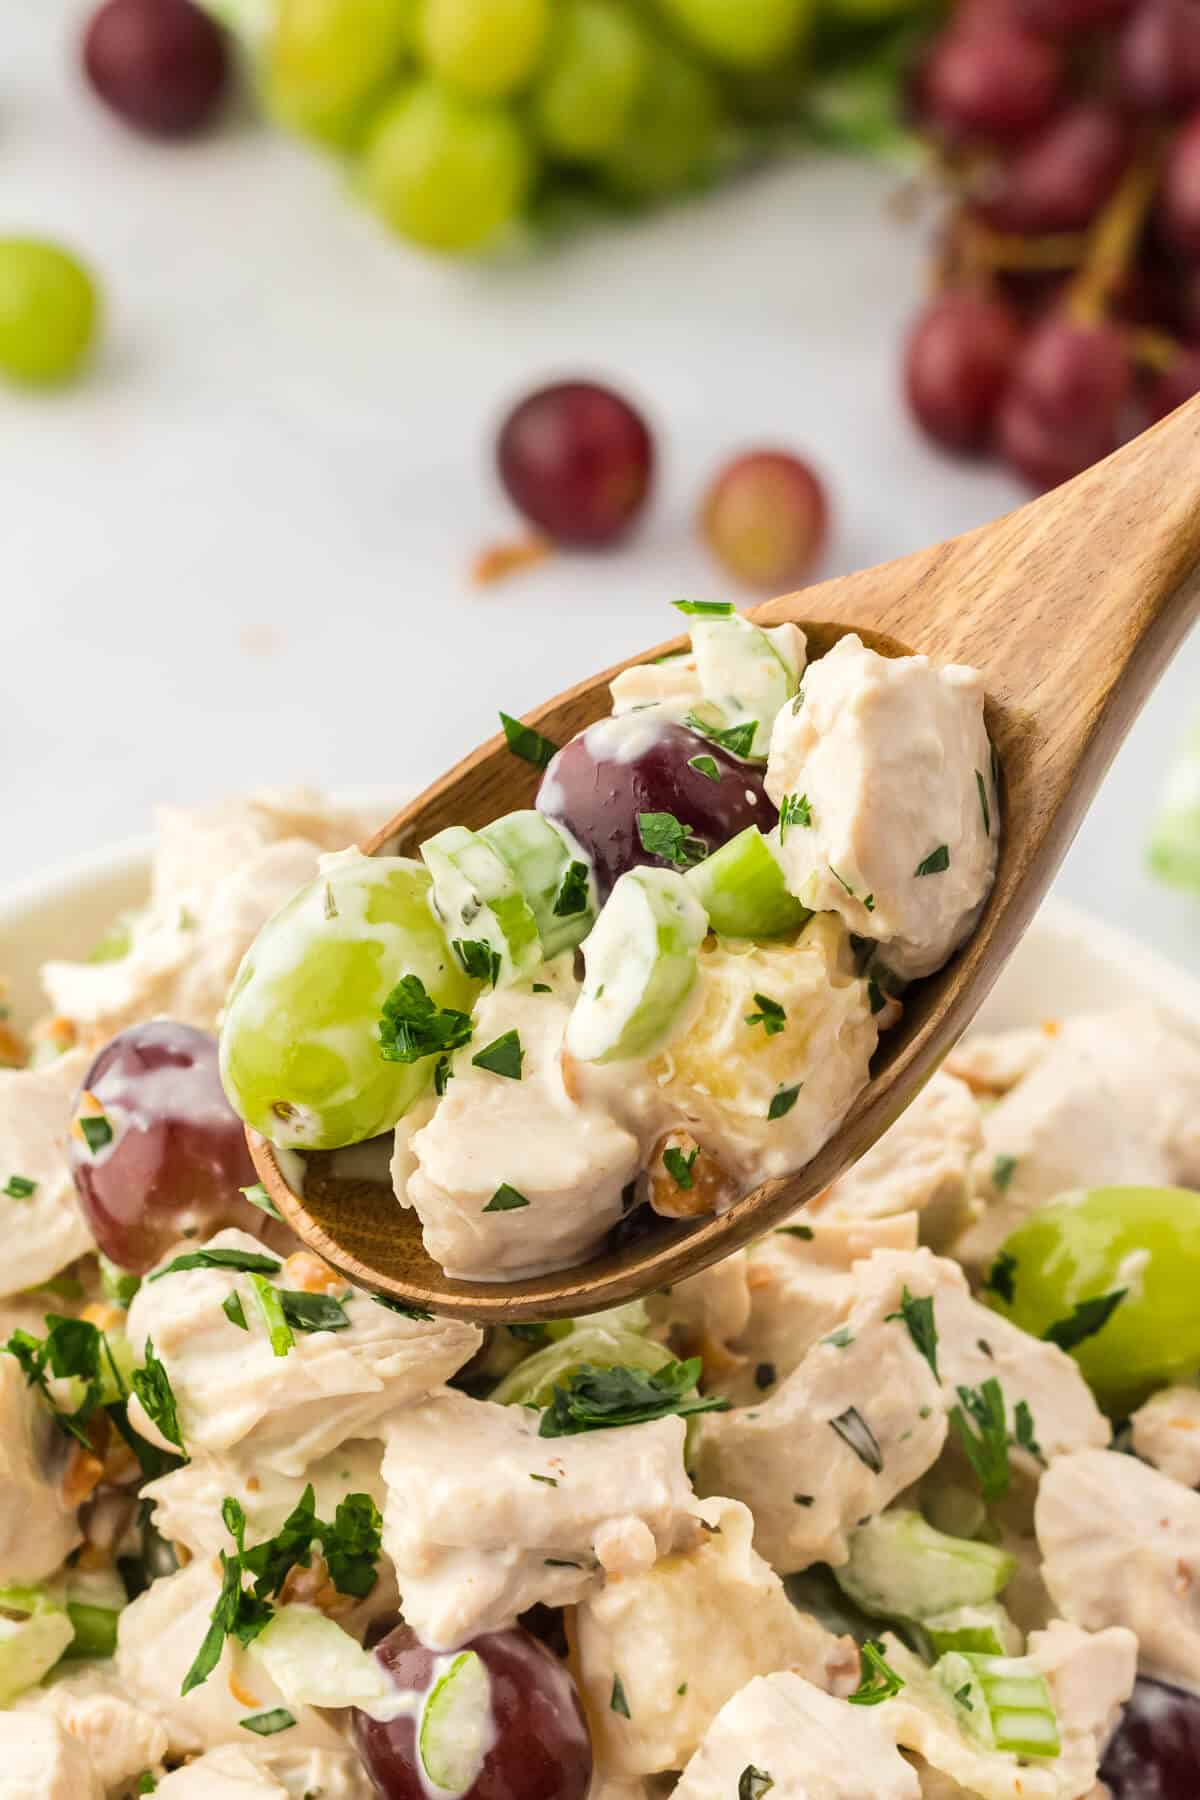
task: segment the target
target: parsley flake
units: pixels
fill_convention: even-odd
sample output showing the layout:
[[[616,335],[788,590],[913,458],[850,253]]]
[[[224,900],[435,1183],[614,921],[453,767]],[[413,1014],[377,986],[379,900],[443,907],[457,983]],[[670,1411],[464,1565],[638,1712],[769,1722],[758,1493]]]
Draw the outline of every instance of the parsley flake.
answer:
[[[760,1800],[775,1784],[772,1775],[752,1765],[747,1765],[740,1774],[738,1784],[738,1800]]]
[[[731,602],[694,601],[687,599],[680,599],[671,603],[675,610],[687,616],[712,617],[729,617],[734,615],[735,609]]]
[[[749,720],[730,727],[720,728],[706,724],[702,718],[692,710],[685,715],[684,724],[693,731],[737,757],[744,760],[751,757],[755,736],[758,729],[758,720]]]
[[[242,1717],[238,1722],[240,1727],[261,1736],[272,1736],[295,1726],[297,1720],[284,1706]]]
[[[780,844],[784,843],[788,828],[794,825],[803,828],[811,828],[813,824],[812,810],[806,794],[785,794],[781,802],[779,814]]]
[[[856,1407],[851,1407],[828,1421],[831,1427],[870,1471],[876,1474],[881,1473],[884,1465],[882,1452],[877,1439]]]
[[[991,837],[991,822],[990,809],[985,781],[982,773],[976,768],[975,776],[982,817],[986,836]]]
[[[270,1255],[236,1249],[214,1248],[185,1253],[175,1258],[166,1266],[152,1273],[147,1279],[152,1282],[162,1279],[170,1274],[195,1269],[225,1268],[241,1272],[278,1273],[282,1266],[280,1260]]]
[[[1013,1438],[1016,1445],[1041,1461],[1045,1460],[1036,1438],[1034,1419],[1027,1401],[1021,1399],[1013,1409],[1014,1431]]]
[[[721,777],[721,772],[714,758],[706,753],[688,759],[688,765],[709,780],[720,783]]]
[[[855,1341],[854,1335],[847,1325],[839,1328],[819,1341],[837,1349],[844,1349]]]
[[[1069,1316],[1052,1324],[1043,1334],[1043,1339],[1068,1352],[1103,1329],[1114,1312],[1129,1292],[1128,1288],[1122,1288],[1076,1303]]]
[[[516,755],[536,768],[544,769],[558,752],[558,746],[536,730],[501,710],[499,716],[508,748]]]
[[[599,1368],[585,1362],[569,1372],[564,1381],[553,1386],[550,1402],[542,1413],[539,1435],[545,1437],[571,1435],[586,1431],[620,1427],[674,1415],[689,1416],[696,1413],[728,1410],[729,1401],[717,1396],[699,1396],[694,1392],[702,1369],[699,1357],[682,1362],[671,1362],[654,1371],[622,1366]]]
[[[248,1203],[278,1221],[282,1222],[282,1216],[263,1184],[259,1182],[238,1189]]]
[[[143,1357],[144,1366],[134,1371],[131,1378],[132,1387],[143,1409],[162,1435],[180,1450],[184,1449],[175,1397],[165,1368],[155,1353],[152,1341],[148,1336],[145,1343]]]
[[[503,1077],[516,1080],[521,1080],[524,1051],[518,1030],[514,1028],[504,1033],[473,1056],[471,1060],[473,1065]]]
[[[252,1272],[249,1276],[259,1308],[266,1326],[273,1354],[277,1357],[286,1356],[294,1346],[294,1337],[283,1308],[282,1297],[263,1274]]]
[[[934,1301],[932,1296],[914,1297],[905,1284],[902,1291],[901,1305],[898,1311],[886,1316],[886,1323],[897,1319],[904,1324],[915,1347],[927,1362],[936,1381],[941,1379],[937,1361],[938,1333],[934,1316]]]
[[[876,1705],[897,1695],[905,1685],[904,1679],[886,1661],[882,1643],[874,1639],[867,1639],[860,1648],[860,1682],[855,1691],[847,1696],[848,1703],[858,1705]]]
[[[101,1150],[112,1143],[114,1134],[109,1120],[102,1114],[81,1116],[78,1121],[80,1130],[90,1152],[95,1157]]]
[[[243,1331],[249,1331],[241,1298],[237,1291],[232,1291],[222,1303],[222,1310],[231,1323]]]
[[[949,1413],[950,1424],[979,1481],[985,1500],[995,1500],[1007,1493],[1010,1483],[1008,1440],[1003,1391],[998,1380],[993,1376],[976,1389],[958,1386],[959,1403]]]
[[[1004,1193],[1010,1185],[1018,1164],[1018,1158],[1007,1154],[998,1154],[994,1159],[991,1172],[992,1184],[998,1193]]]
[[[814,1503],[814,1496],[810,1494],[796,1493],[793,1496],[794,1503],[805,1508],[811,1507]]]
[[[1015,1292],[1015,1276],[1018,1265],[1017,1258],[1010,1253],[1001,1251],[992,1264],[982,1284],[984,1290],[994,1292],[1009,1304],[1013,1303]]]
[[[620,1674],[614,1673],[610,1698],[610,1710],[628,1719],[632,1717]]]
[[[681,868],[688,868],[705,859],[708,854],[708,845],[703,839],[693,834],[690,827],[682,823],[670,812],[644,812],[637,815],[638,835],[643,848],[648,854]]]
[[[769,1361],[762,1361],[755,1366],[754,1379],[755,1387],[760,1391],[764,1391],[775,1384],[777,1377],[776,1365]]]
[[[485,982],[494,988],[501,968],[501,958],[499,953],[483,940],[453,939],[451,945],[465,973],[470,977]]]
[[[419,1322],[432,1322],[435,1315],[427,1308],[406,1304],[387,1296],[379,1295],[371,1295],[374,1303],[400,1316]]]
[[[693,1169],[698,1153],[698,1146],[693,1148],[690,1154],[686,1154],[677,1146],[671,1145],[664,1150],[662,1158],[664,1166],[678,1187],[683,1190],[690,1190],[694,1187]]]
[[[830,872],[850,897],[855,897],[855,890],[844,878],[832,864],[826,864]]]
[[[409,974],[399,981],[384,1001],[379,1027],[380,1051],[385,1060],[406,1064],[414,1063],[426,1056],[451,1051],[467,1043],[472,1035],[472,1023],[468,1014],[455,1009],[441,1007],[430,997],[419,977]]]
[[[924,877],[944,872],[950,867],[950,855],[949,848],[945,843],[937,847],[918,864],[914,872],[914,877]]]
[[[771,1099],[767,1114],[768,1121],[774,1121],[788,1114],[794,1106],[803,1085],[801,1083],[789,1088],[780,1088]]]
[[[12,1174],[1,1192],[7,1197],[16,1200],[24,1200],[32,1198],[36,1192],[38,1184],[33,1180],[22,1175]]]
[[[786,1023],[786,1012],[782,1005],[773,999],[761,993],[755,992],[752,998],[759,1011],[745,1016],[745,1023],[751,1027],[761,1024],[768,1038],[784,1031]]]
[[[555,917],[570,917],[586,911],[589,903],[589,872],[587,864],[579,860],[573,860],[569,864],[560,884],[552,909]]]
[[[527,1207],[531,1204],[528,1199],[508,1183],[501,1183],[491,1198],[481,1211],[485,1213],[509,1211]]]
[[[815,1236],[813,1229],[806,1225],[787,1225],[787,1226],[776,1228],[777,1235],[788,1235],[804,1241],[813,1241]]]
[[[305,1332],[348,1330],[351,1322],[341,1302],[330,1294],[315,1294],[301,1291],[279,1290],[279,1298],[285,1320],[293,1329]]]
[[[555,1488],[559,1485],[557,1478],[537,1473],[530,1473],[530,1479],[541,1484],[548,1485]]]

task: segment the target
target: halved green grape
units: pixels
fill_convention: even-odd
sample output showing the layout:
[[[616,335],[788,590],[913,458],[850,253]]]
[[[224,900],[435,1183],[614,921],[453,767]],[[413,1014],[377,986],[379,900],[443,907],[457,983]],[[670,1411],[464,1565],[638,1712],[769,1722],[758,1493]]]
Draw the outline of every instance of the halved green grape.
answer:
[[[540,136],[553,155],[567,161],[589,162],[605,155],[619,143],[647,64],[648,41],[638,24],[615,0],[565,0],[557,17],[532,102],[533,114]]]
[[[424,0],[420,24],[420,43],[425,59],[435,74],[465,94],[478,98],[500,98],[513,92],[531,77],[541,57],[550,20],[550,0]]]
[[[365,127],[370,107],[391,81],[415,39],[417,0],[279,0],[262,55],[268,103],[284,123],[308,135],[342,146],[352,143]]]
[[[873,1615],[905,1621],[916,1621],[954,1609],[991,1602],[1011,1578],[1016,1566],[1014,1557],[990,1544],[953,1538],[932,1528],[916,1511],[899,1508],[888,1510],[852,1532],[848,1563],[833,1570],[840,1587],[863,1610]]]
[[[366,198],[391,228],[427,248],[452,253],[467,253],[486,246],[518,217],[531,184],[534,162],[529,142],[517,119],[502,106],[459,98],[434,80],[422,80],[401,91],[374,121],[366,146],[361,182]]]
[[[407,1064],[382,1057],[379,1027],[385,1001],[404,976],[416,976],[435,1005],[468,1011],[479,984],[466,978],[429,903],[432,885],[428,870],[411,859],[350,857],[337,863],[297,895],[266,924],[245,957],[229,997],[221,1037],[221,1074],[230,1102],[247,1123],[282,1147],[331,1148],[364,1140],[392,1126],[431,1082],[435,1055]]]
[[[55,244],[31,238],[0,238],[0,374],[30,385],[48,385],[67,380],[76,373],[92,345],[99,309],[97,290],[89,272],[79,260]]]
[[[395,1700],[396,1689],[384,1667],[334,1620],[308,1605],[282,1605],[249,1647],[252,1658],[260,1663],[289,1706],[296,1708],[311,1704],[333,1707],[355,1706],[382,1709]]]
[[[800,669],[788,660],[779,634],[768,632],[738,614],[717,618],[696,618],[690,633],[704,700],[694,709],[702,724],[710,724],[705,708],[717,709],[711,722],[718,729],[754,725],[746,750],[738,752],[756,760],[766,760],[775,716],[799,689]]]
[[[658,1044],[672,1028],[697,978],[699,946],[709,930],[706,914],[682,875],[671,869],[639,868],[621,875],[584,946],[586,972],[583,987],[569,1018],[564,1041],[569,1052],[581,1061],[602,1062],[642,1055]]]
[[[807,35],[816,11],[814,0],[658,0],[663,12],[684,30],[704,53],[737,70],[760,69],[793,56]]]
[[[455,1795],[465,1795],[477,1779],[486,1753],[495,1736],[489,1671],[478,1653],[469,1649],[459,1652],[425,1697],[420,1719],[418,1747],[422,1769],[432,1787]]]
[[[982,1296],[990,1306],[1037,1337],[1051,1336],[1074,1356],[1101,1405],[1114,1417],[1121,1417],[1158,1387],[1192,1376],[1200,1363],[1200,1193],[1182,1189],[1127,1186],[1086,1190],[1040,1209],[1006,1241],[1004,1293],[989,1285]]]
[[[724,119],[719,91],[708,72],[685,55],[664,44],[657,44],[650,55],[622,136],[603,165],[609,185],[630,199],[651,200],[685,188],[714,166]]]
[[[595,921],[598,905],[594,879],[583,851],[567,839],[566,832],[538,811],[526,810],[508,814],[481,829],[478,835],[503,859],[515,879],[535,919],[546,961],[583,941]]]
[[[61,1658],[72,1641],[74,1629],[65,1609],[38,1603],[25,1617],[0,1617],[0,1705],[6,1706],[20,1694],[37,1684]]]
[[[550,1402],[553,1386],[564,1381],[583,1364],[601,1368],[632,1367],[653,1371],[676,1359],[666,1347],[629,1329],[586,1322],[576,1325],[568,1335],[527,1357],[498,1384],[489,1397],[498,1404],[523,1404],[544,1408]]]
[[[493,846],[478,833],[452,825],[420,845],[421,854],[433,878],[433,903],[452,944],[483,943],[499,960],[494,985],[505,984],[526,974],[543,959],[538,923],[513,870]]]
[[[800,929],[812,915],[788,890],[770,838],[751,825],[686,873],[685,878],[705,909],[712,929],[720,935],[760,940],[779,937]]]
[[[1200,724],[1192,729],[1169,772],[1154,821],[1149,850],[1150,868],[1164,880],[1195,893],[1200,891]]]

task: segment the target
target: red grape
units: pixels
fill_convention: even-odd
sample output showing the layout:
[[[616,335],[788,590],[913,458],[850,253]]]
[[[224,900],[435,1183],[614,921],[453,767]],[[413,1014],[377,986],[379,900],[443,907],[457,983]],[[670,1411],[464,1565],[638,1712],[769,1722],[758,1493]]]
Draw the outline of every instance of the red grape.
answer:
[[[482,1659],[489,1677],[495,1738],[477,1777],[461,1800],[585,1800],[591,1778],[593,1757],[590,1736],[575,1684],[566,1666],[528,1632],[516,1627],[479,1636],[468,1647]],[[353,1740],[382,1800],[428,1800],[429,1789],[423,1780],[417,1752],[415,1721],[406,1715],[384,1725],[356,1709],[351,1714]],[[377,1645],[374,1652],[401,1689],[424,1693],[434,1678],[436,1654],[419,1641],[409,1627],[401,1624]]]
[[[743,454],[727,465],[713,481],[702,504],[700,517],[703,534],[716,556],[737,579],[772,592],[800,582],[812,568],[824,544],[829,509],[821,482],[808,465],[785,451],[761,450]]]
[[[776,823],[777,813],[761,788],[764,765],[745,762],[678,723],[648,722],[645,714],[633,713],[616,720],[604,720],[570,740],[548,764],[536,801],[540,811],[565,825],[592,860],[601,897],[606,898],[619,875],[637,865],[665,866],[663,860],[644,851],[638,828],[640,813],[672,813],[711,852],[752,823],[767,831]],[[689,759],[710,756],[718,771],[718,780],[692,767]]]
[[[988,26],[982,22],[969,28],[955,27],[935,42],[918,75],[918,107],[932,128],[953,140],[976,138],[1006,140],[1021,136],[1046,123],[1058,102],[1061,84],[1061,63],[1056,47],[1031,33],[1002,25]]]
[[[1046,319],[1032,334],[1020,357],[1015,379],[1019,393],[1049,425],[1060,425],[1065,431],[1116,430],[1131,386],[1132,366],[1122,333],[1106,324],[1079,325],[1063,314]]]
[[[1129,8],[1130,0],[1018,0],[1018,14],[1022,22],[1032,30],[1058,36],[1069,36],[1102,27],[1121,17]]]
[[[100,97],[129,124],[145,132],[164,137],[186,136],[207,125],[224,95],[229,80],[230,60],[225,33],[208,14],[190,0],[107,0],[92,17],[83,41],[83,62],[89,80]]]
[[[905,360],[905,386],[909,407],[925,430],[938,442],[956,451],[980,450],[989,437],[997,407],[1009,379],[1020,343],[1019,327],[1013,313],[1002,303],[969,293],[949,293],[932,301],[918,318],[909,337]]]
[[[998,417],[997,437],[1000,450],[1006,461],[1037,490],[1050,489],[1075,476],[1116,447],[1116,440],[1101,433],[1076,432],[1048,423],[1019,392],[1010,392],[1002,403]]]
[[[102,1048],[84,1079],[82,1091],[95,1097],[113,1132],[112,1146],[95,1154],[73,1134],[70,1140],[72,1168],[81,1207],[97,1244],[107,1257],[124,1269],[144,1274],[180,1237],[206,1237],[226,1225],[236,1225],[261,1237],[269,1230],[268,1216],[248,1203],[238,1190],[256,1181],[241,1123],[229,1105],[220,1081],[216,1040],[206,1033],[183,1024],[160,1020],[127,1028]]]
[[[531,523],[560,543],[601,547],[625,534],[645,504],[651,485],[654,459],[653,442],[644,420],[632,406],[609,388],[585,381],[569,381],[545,387],[527,397],[511,411],[500,430],[496,456],[501,479],[514,504]]]
[[[1161,201],[1163,223],[1173,242],[1190,255],[1200,255],[1200,113],[1194,113],[1175,134],[1168,149],[1163,175]]]
[[[1097,102],[1084,102],[1063,112],[1005,163],[996,168],[978,209],[991,225],[1006,232],[1033,234],[1079,231],[1086,227],[1109,199],[1126,165],[1131,145],[1129,128],[1119,115]]]
[[[1144,0],[1123,29],[1118,49],[1117,69],[1122,94],[1138,110],[1149,113],[1182,111],[1200,101],[1200,3],[1196,0]]]
[[[1164,417],[1200,392],[1200,347],[1190,346],[1183,349],[1172,364],[1149,384],[1146,395],[1146,404],[1151,421]]]
[[[1138,1680],[1099,1771],[1114,1800],[1194,1800],[1200,1789],[1200,1697],[1145,1676]]]

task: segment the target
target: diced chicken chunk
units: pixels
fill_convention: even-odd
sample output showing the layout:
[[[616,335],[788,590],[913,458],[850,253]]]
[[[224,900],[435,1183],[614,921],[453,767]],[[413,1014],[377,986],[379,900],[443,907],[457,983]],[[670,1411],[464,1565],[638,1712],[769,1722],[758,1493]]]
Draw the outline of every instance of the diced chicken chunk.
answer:
[[[210,1750],[160,1782],[155,1795],[166,1800],[375,1800],[376,1791],[356,1753],[351,1750],[290,1749],[277,1741],[261,1744],[229,1745]]]
[[[940,1385],[908,1331],[892,1317],[900,1308],[906,1278],[899,1270],[874,1283],[871,1294],[858,1300],[837,1332],[813,1346],[789,1377],[759,1405],[706,1417],[696,1460],[697,1491],[743,1499],[755,1516],[755,1547],[781,1574],[818,1562],[843,1563],[848,1557],[848,1533],[865,1518],[876,1514],[936,1461],[948,1428]]]
[[[327,806],[317,795],[296,790],[260,793],[200,811],[161,808],[158,815],[159,835],[149,906],[131,922],[129,951],[118,959],[92,963],[52,961],[43,968],[43,983],[54,1011],[74,1021],[92,1047],[134,1022],[160,1013],[203,1029],[213,1029],[242,957],[266,920],[316,874],[320,853],[338,850],[365,833],[372,821]]]
[[[634,1426],[550,1439],[538,1437],[538,1416],[525,1408],[475,1401],[453,1390],[393,1414],[387,1431],[383,1471],[388,1490],[382,1541],[396,1568],[405,1619],[425,1642],[448,1649],[487,1630],[504,1627],[535,1602],[561,1606],[579,1601],[604,1575],[637,1573],[659,1556],[691,1544],[699,1537],[698,1508],[683,1466],[684,1420],[673,1417]]]
[[[40,1067],[20,1070],[0,1069],[0,1224],[5,1250],[0,1276],[0,1295],[10,1295],[44,1283],[94,1247],[78,1203],[67,1157],[67,1143],[79,1087],[90,1061],[87,1051],[73,1050]]]
[[[247,1735],[240,1722],[251,1713],[283,1705],[283,1698],[258,1662],[233,1639],[227,1639],[219,1661],[207,1679],[184,1696],[180,1689],[207,1632],[222,1581],[215,1560],[195,1560],[172,1575],[158,1580],[121,1612],[115,1670],[122,1689],[133,1703],[155,1714],[166,1728],[171,1756],[190,1755],[223,1743],[244,1743]],[[324,1714],[310,1707],[291,1708],[297,1723],[289,1729],[289,1748],[340,1748],[343,1742]]]
[[[1043,1554],[1045,1583],[1065,1618],[1092,1631],[1119,1624],[1137,1635],[1144,1667],[1187,1685],[1200,1686],[1200,1496],[1130,1456],[1103,1450],[1088,1450],[1056,1461],[1041,1479],[1035,1510],[1036,1533]]]
[[[398,1132],[397,1196],[421,1218],[426,1248],[451,1276],[464,1279],[499,1280],[570,1266],[591,1253],[622,1215],[622,1192],[638,1171],[640,1153],[637,1139],[602,1105],[589,1100],[564,1065],[563,1037],[571,1006],[564,996],[511,987],[484,996],[476,1005],[473,1041],[455,1056],[448,1087],[423,1126],[413,1134]],[[525,1056],[519,1081],[474,1065],[477,1050],[512,1030],[517,1030]],[[503,1185],[520,1197],[506,1207],[492,1204]]]
[[[89,1662],[20,1697],[15,1709],[51,1717],[82,1745],[103,1789],[120,1791],[143,1771],[162,1763],[168,1747],[168,1733],[158,1717],[127,1697],[121,1690],[111,1664]]]
[[[703,1503],[702,1513],[710,1529],[693,1548],[662,1558],[647,1572],[609,1583],[583,1600],[574,1616],[578,1666],[600,1765],[622,1776],[642,1776],[681,1768],[693,1754],[719,1709],[754,1676],[789,1667],[827,1691],[850,1692],[857,1683],[859,1659],[853,1639],[836,1637],[790,1603],[779,1578],[750,1546],[754,1520],[739,1502],[716,1499]],[[629,1715],[613,1710],[609,1701],[619,1678]]]
[[[719,1352],[743,1331],[749,1322],[751,1305],[746,1252],[740,1250],[664,1291],[646,1297],[646,1302],[652,1321],[669,1329],[670,1341],[689,1354]]]
[[[482,1340],[477,1328],[450,1320],[416,1321],[377,1304],[362,1290],[340,1290],[350,1327],[336,1331],[295,1332],[293,1345],[282,1357],[274,1353],[248,1273],[200,1267],[145,1280],[130,1306],[128,1336],[139,1354],[149,1339],[165,1368],[175,1396],[184,1443],[189,1453],[222,1453],[240,1445],[281,1473],[292,1475],[350,1438],[382,1434],[382,1420],[395,1408],[432,1390],[470,1359]],[[262,1254],[262,1244],[232,1227],[215,1234],[208,1247]],[[164,1447],[170,1447],[135,1398],[129,1408],[139,1431]],[[223,1303],[236,1291],[249,1329],[240,1329],[224,1312]],[[286,1268],[269,1277],[276,1286],[288,1287]]]
[[[1170,1387],[1155,1394],[1132,1415],[1131,1423],[1133,1448],[1138,1456],[1166,1475],[1192,1489],[1200,1489],[1200,1387]]]
[[[83,1744],[52,1717],[0,1711],[0,1800],[105,1800],[104,1789]]]
[[[676,1800],[728,1800],[743,1790],[770,1792],[776,1800],[920,1800],[917,1774],[901,1756],[877,1717],[878,1709],[852,1708],[793,1673],[781,1672],[755,1678],[721,1708],[674,1790]],[[770,1788],[753,1783],[756,1775],[765,1778]]]
[[[653,707],[681,720],[703,697],[696,655],[690,651],[660,662],[634,665],[620,672],[610,684],[613,717],[619,717]]]
[[[945,1059],[944,1069],[960,1080],[979,1098],[999,1098],[1029,1074],[1046,1053],[1060,1028],[1055,1022],[1037,1027],[1018,1027],[995,1033],[974,1033],[959,1043]]]
[[[978,1206],[971,1193],[972,1163],[984,1140],[979,1108],[967,1085],[941,1070],[935,1073],[896,1123],[808,1209],[817,1217],[870,1220],[912,1211],[919,1213],[921,1239],[940,1250],[960,1234]]]
[[[888,658],[868,649],[851,633],[806,671],[802,699],[782,709],[774,724],[765,787],[777,806],[790,794],[807,799],[811,823],[787,828],[780,852],[791,891],[816,911],[836,911],[851,932],[879,941],[884,960],[900,977],[915,978],[937,970],[970,932],[994,879],[1000,822],[983,713],[983,681],[977,670],[955,665],[937,668],[924,656]]]
[[[1035,1209],[1069,1191],[1094,1185],[1200,1185],[1200,1047],[1160,1015],[1149,1009],[1077,1016],[1066,1021],[1032,1071],[986,1114],[983,1121],[984,1146],[976,1161],[976,1187],[986,1203],[985,1213],[954,1247],[956,1256],[973,1268],[987,1267],[1008,1235]]]
[[[14,1357],[0,1354],[0,1583],[34,1583],[53,1573],[82,1540],[76,1516],[63,1497],[62,1478],[69,1452],[68,1441],[54,1424],[49,1411],[28,1386]]]

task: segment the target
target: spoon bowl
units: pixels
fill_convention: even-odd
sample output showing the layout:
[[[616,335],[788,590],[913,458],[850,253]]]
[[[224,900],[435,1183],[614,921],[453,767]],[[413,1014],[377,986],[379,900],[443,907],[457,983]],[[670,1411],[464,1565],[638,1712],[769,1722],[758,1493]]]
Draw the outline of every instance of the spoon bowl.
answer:
[[[881,1037],[867,1084],[837,1131],[803,1169],[758,1186],[717,1217],[676,1223],[639,1210],[604,1251],[576,1268],[495,1284],[451,1279],[425,1251],[416,1213],[398,1204],[386,1177],[386,1141],[374,1169],[363,1148],[296,1159],[250,1133],[255,1168],[279,1211],[306,1244],[357,1283],[401,1305],[490,1324],[586,1314],[675,1283],[756,1238],[824,1190],[894,1122],[968,1025],[1034,914],[1118,745],[1200,607],[1200,398],[1072,482],[989,525],[896,561],[820,584],[749,610],[762,626],[793,622],[805,630],[811,662],[851,630],[882,655],[926,653],[939,662],[970,662],[985,675],[987,727],[999,761],[1003,821],[996,881],[975,931],[944,968],[909,989],[901,1023]],[[542,774],[496,737],[474,751],[365,842],[365,853],[414,853],[419,842],[452,823],[477,828],[504,812],[531,806]],[[577,684],[527,716],[529,725],[559,745],[610,711],[609,683],[618,670],[685,646],[680,636]]]

